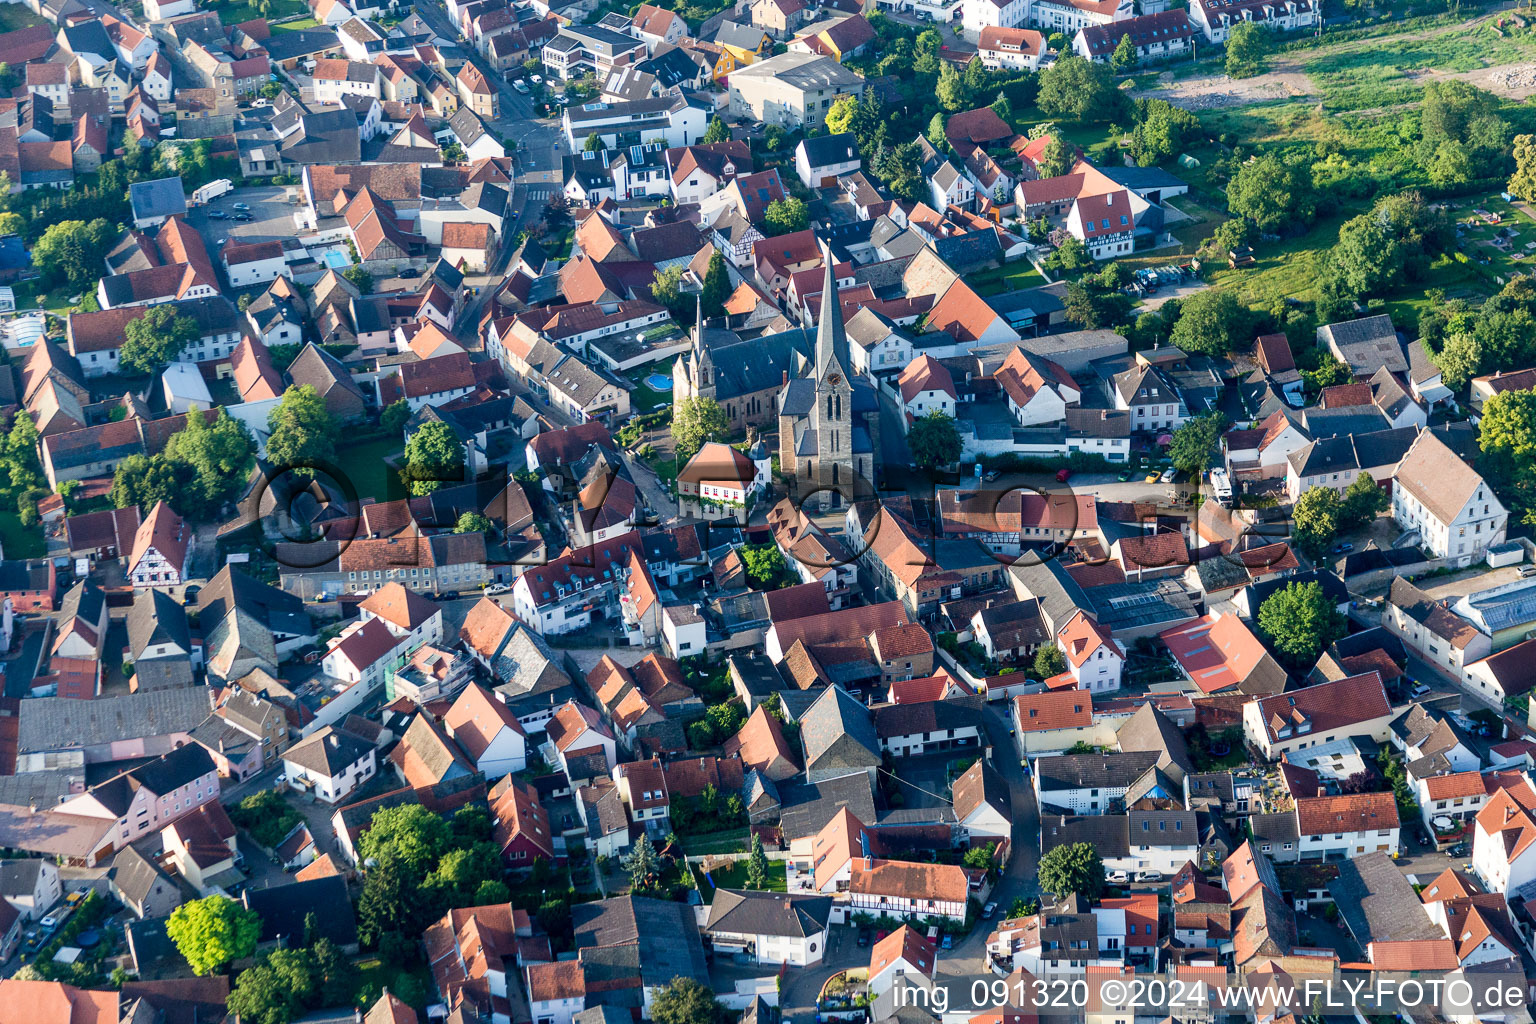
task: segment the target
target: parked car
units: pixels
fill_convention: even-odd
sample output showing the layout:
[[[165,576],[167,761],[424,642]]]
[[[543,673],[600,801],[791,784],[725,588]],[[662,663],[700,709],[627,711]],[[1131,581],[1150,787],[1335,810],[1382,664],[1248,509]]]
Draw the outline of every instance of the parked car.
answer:
[[[398,277],[404,279],[413,279],[421,276],[421,270],[414,267],[404,267],[397,274]]]
[[[520,93],[527,95],[530,94],[530,89],[527,83],[519,80],[512,83],[514,89]]]
[[[867,930],[861,929],[858,933],[857,945],[860,947],[867,947],[870,943],[870,934]]]
[[[1346,553],[1352,550],[1354,546],[1351,542],[1344,542],[1335,546],[1333,550],[1334,554],[1341,554]]]
[[[512,591],[512,586],[508,584],[492,584],[485,589],[484,594],[487,596],[494,596]]]
[[[1154,468],[1148,472],[1144,479],[1144,483],[1151,484],[1157,483],[1161,477],[1161,472],[1155,468]]]
[[[998,905],[996,901],[990,901],[983,907],[982,917],[987,920],[993,919],[996,915],[998,909]]]
[[[218,220],[226,219],[230,216],[228,213],[222,210],[215,209],[208,212],[208,218]]]
[[[250,208],[248,204],[241,202],[237,202],[232,205],[234,210],[242,212],[248,211]]]
[[[1067,468],[1062,468],[1056,472],[1056,480],[1060,483],[1066,483],[1069,479],[1071,475],[1071,470]]]
[[[1138,882],[1158,882],[1163,879],[1163,875],[1160,871],[1154,870],[1143,870],[1136,872],[1135,879]]]
[[[1462,842],[1453,846],[1447,851],[1447,855],[1454,858],[1461,858],[1468,855],[1468,843]]]
[[[1523,578],[1528,578],[1532,576],[1536,576],[1536,565],[1520,566],[1519,575]]]
[[[235,221],[240,222],[250,222],[254,220],[253,214],[242,212],[241,213],[237,213],[231,218]]]
[[[1173,483],[1177,472],[1176,468],[1170,467],[1164,471],[1160,479],[1162,484],[1168,484]]]
[[[1129,880],[1129,874],[1124,870],[1111,871],[1107,876],[1107,880],[1112,883],[1123,884]]]
[[[954,938],[953,933],[945,933],[942,938],[941,944],[940,945],[943,950],[948,950],[953,948]]]

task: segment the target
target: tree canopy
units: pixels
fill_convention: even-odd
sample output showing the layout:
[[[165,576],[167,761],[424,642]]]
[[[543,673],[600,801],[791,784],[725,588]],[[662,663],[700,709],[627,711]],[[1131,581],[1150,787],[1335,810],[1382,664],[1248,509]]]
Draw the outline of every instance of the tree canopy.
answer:
[[[336,437],[335,426],[323,400],[311,385],[298,385],[289,388],[268,415],[270,435],[267,441],[267,458],[274,466],[291,469],[297,473],[311,475],[310,469],[334,462]]]
[[[1222,355],[1238,346],[1246,338],[1250,320],[1248,310],[1242,306],[1231,292],[1216,288],[1207,288],[1184,299],[1180,308],[1180,315],[1170,335],[1171,342],[1184,351],[1212,355]]]
[[[1310,488],[1299,496],[1293,508],[1293,536],[1298,546],[1310,557],[1316,559],[1323,555],[1339,529],[1342,503],[1338,490],[1326,485],[1318,485]]]
[[[1279,233],[1290,228],[1300,229],[1310,224],[1316,215],[1317,198],[1310,168],[1305,160],[1288,160],[1268,154],[1242,164],[1227,185],[1228,208],[1232,215],[1250,221],[1262,232]]]
[[[171,913],[166,926],[167,934],[197,975],[208,975],[220,970],[234,960],[250,956],[254,951],[260,932],[261,922],[257,914],[225,896],[217,895],[182,904]]]
[[[1347,633],[1347,623],[1325,594],[1319,582],[1293,583],[1267,597],[1259,608],[1257,620],[1260,630],[1289,663],[1292,668],[1311,667],[1326,647]]]
[[[681,400],[675,407],[672,424],[672,435],[680,466],[693,457],[706,442],[723,440],[729,434],[729,422],[724,411],[714,399],[706,396],[697,396]]]
[[[1238,21],[1229,31],[1226,46],[1225,68],[1229,77],[1234,79],[1252,77],[1263,72],[1265,58],[1270,51],[1272,40],[1270,31],[1260,23],[1249,21]]]
[[[64,281],[74,288],[94,287],[102,275],[102,258],[111,248],[117,233],[105,218],[97,218],[89,221],[65,220],[51,224],[32,246],[32,264],[48,282]]]
[[[1174,431],[1168,454],[1174,466],[1181,470],[1196,475],[1203,474],[1209,465],[1228,423],[1226,417],[1217,409],[1190,419]]]
[[[188,316],[178,314],[175,306],[168,304],[150,305],[139,318],[129,321],[123,328],[124,336],[119,358],[123,366],[138,373],[155,374],[168,363],[175,360],[188,343],[197,338],[199,329],[195,320]]]
[[[716,998],[712,990],[694,979],[677,977],[652,997],[650,1018],[657,1024],[724,1024],[732,1016]]]
[[[428,494],[447,483],[460,483],[465,479],[465,448],[449,425],[439,419],[422,424],[412,435],[404,448],[404,465],[401,471],[402,478],[413,497]]]
[[[962,453],[962,442],[954,418],[939,410],[933,410],[915,420],[906,437],[914,461],[921,467],[931,469],[952,464],[958,461]]]
[[[1124,100],[1115,83],[1113,73],[1109,66],[1074,55],[1061,58],[1039,75],[1039,89],[1036,100],[1038,107],[1046,116],[1079,122],[1099,122],[1112,120],[1122,112]]]
[[[765,235],[771,237],[803,230],[808,226],[809,218],[808,209],[804,201],[793,195],[769,203],[763,212],[762,223]]]
[[[1041,889],[1058,900],[1075,893],[1089,903],[1096,901],[1102,893],[1105,885],[1105,872],[1101,857],[1093,845],[1085,842],[1055,847],[1039,859],[1038,878]]]

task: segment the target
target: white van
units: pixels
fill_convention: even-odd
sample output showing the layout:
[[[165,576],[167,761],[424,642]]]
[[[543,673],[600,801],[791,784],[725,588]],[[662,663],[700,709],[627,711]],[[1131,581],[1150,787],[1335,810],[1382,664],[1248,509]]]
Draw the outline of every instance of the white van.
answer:
[[[1232,497],[1232,489],[1230,479],[1225,469],[1218,467],[1210,470],[1209,476],[1212,492],[1217,501],[1224,504],[1230,501]]]

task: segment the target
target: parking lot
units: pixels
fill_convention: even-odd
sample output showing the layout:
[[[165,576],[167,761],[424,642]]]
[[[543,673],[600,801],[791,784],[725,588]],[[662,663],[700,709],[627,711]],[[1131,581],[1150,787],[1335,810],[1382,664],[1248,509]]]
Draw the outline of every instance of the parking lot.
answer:
[[[223,245],[232,238],[245,242],[291,239],[297,234],[292,215],[300,208],[287,202],[287,188],[267,186],[233,190],[206,205],[189,209],[186,221],[203,236],[211,258],[217,263]],[[242,222],[234,219],[236,203],[246,203],[251,220]]]

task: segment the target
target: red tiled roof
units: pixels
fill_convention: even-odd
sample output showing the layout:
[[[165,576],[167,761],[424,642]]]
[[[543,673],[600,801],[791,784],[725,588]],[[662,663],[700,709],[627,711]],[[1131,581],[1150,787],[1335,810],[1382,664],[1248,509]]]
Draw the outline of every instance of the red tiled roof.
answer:
[[[1074,689],[1021,695],[1015,698],[1015,715],[1021,732],[1033,732],[1067,728],[1083,728],[1093,725],[1093,706],[1091,693]]]

